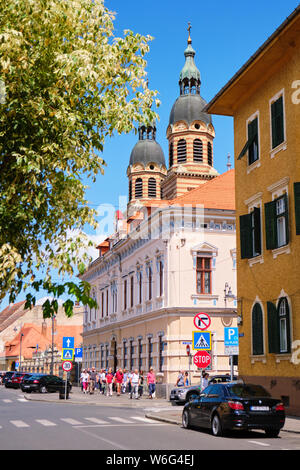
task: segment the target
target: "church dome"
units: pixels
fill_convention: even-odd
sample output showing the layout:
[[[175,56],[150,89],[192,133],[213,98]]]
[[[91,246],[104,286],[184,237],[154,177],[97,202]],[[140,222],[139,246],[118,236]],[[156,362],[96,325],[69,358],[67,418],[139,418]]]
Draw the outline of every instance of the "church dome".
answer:
[[[175,102],[170,113],[169,124],[172,125],[176,122],[181,121],[185,121],[189,126],[194,120],[202,121],[207,125],[212,123],[212,119],[210,115],[202,111],[207,104],[205,100],[198,94],[188,94],[184,95],[180,95]]]
[[[151,163],[155,163],[160,166],[166,166],[165,159],[163,151],[161,147],[155,140],[146,139],[144,140],[139,140],[134,147],[131,153],[129,165],[133,165],[137,163],[142,163],[145,168],[147,164]]]

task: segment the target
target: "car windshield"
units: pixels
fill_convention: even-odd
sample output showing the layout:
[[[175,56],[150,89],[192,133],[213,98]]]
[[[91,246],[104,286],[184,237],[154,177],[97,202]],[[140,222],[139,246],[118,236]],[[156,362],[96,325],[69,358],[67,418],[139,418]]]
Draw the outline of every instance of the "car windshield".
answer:
[[[269,397],[271,396],[262,386],[258,385],[253,385],[237,384],[230,387],[228,387],[228,391],[231,396],[237,396],[242,398],[259,397]]]

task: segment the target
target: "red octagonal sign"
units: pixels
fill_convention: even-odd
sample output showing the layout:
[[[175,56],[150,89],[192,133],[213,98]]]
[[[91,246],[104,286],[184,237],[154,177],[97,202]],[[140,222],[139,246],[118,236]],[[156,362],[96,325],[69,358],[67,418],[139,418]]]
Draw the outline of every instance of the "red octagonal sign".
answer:
[[[193,360],[195,365],[200,368],[205,368],[209,366],[211,362],[211,357],[209,353],[207,351],[203,350],[204,351],[198,351],[194,356]]]

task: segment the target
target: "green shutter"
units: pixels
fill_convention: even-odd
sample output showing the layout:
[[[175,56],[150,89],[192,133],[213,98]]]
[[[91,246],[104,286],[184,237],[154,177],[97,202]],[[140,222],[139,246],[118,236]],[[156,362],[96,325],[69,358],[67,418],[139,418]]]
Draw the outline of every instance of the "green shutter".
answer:
[[[252,347],[253,351],[253,355],[260,355],[264,353],[263,340],[263,320],[262,311],[260,306],[257,302],[253,307],[252,318],[252,339],[253,343]]]
[[[276,102],[272,103],[271,108],[272,131],[272,148],[274,148],[284,141],[284,127],[283,104],[283,97],[281,96]]]
[[[247,259],[252,258],[253,254],[252,243],[252,216],[251,214],[248,214],[240,216],[240,238],[241,258],[243,259]]]
[[[276,200],[265,204],[265,219],[266,241],[266,247],[269,251],[270,250],[277,248],[277,234],[276,211]]]
[[[300,235],[300,182],[295,182],[294,185],[294,197],[295,211],[296,231],[296,235]]]
[[[255,161],[259,158],[258,139],[258,118],[256,118],[248,124],[248,141],[252,143],[249,146],[248,161],[249,165]],[[257,155],[255,151],[255,150],[255,146],[257,149]]]
[[[261,254],[261,225],[260,208],[255,207],[254,210],[254,245],[255,251],[257,254]]]
[[[289,242],[289,213],[288,198],[287,194],[284,195],[285,211],[285,219],[286,237],[286,244],[290,243]]]
[[[268,322],[268,337],[269,353],[279,353],[280,344],[279,343],[279,328],[278,315],[276,307],[272,302],[267,302]]]

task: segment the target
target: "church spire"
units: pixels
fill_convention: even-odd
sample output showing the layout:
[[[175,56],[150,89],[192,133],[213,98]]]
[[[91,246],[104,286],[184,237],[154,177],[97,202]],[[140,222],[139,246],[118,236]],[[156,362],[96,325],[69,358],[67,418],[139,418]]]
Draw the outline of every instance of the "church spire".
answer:
[[[180,74],[179,84],[180,88],[180,94],[200,94],[201,77],[198,69],[195,64],[194,59],[195,55],[195,51],[192,47],[192,41],[190,32],[191,30],[191,25],[192,24],[188,23],[188,42],[187,40],[188,46],[184,52],[185,58],[185,64]]]

